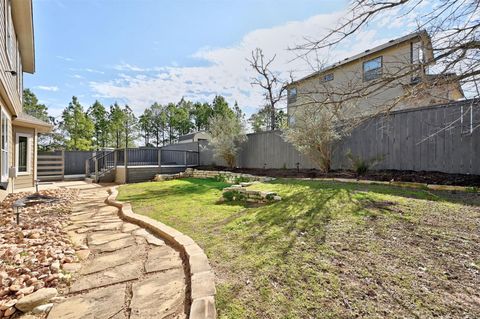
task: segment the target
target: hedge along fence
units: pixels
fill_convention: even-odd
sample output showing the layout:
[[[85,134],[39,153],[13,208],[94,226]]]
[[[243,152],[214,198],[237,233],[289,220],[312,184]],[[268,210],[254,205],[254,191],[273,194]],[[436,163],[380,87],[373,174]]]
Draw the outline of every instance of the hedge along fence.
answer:
[[[351,135],[340,141],[337,146],[332,159],[332,169],[351,169],[351,163],[347,156],[348,152],[364,160],[369,160],[375,158],[381,158],[373,169],[388,169],[422,171],[438,171],[448,173],[475,174],[480,175],[480,164],[478,160],[480,156],[480,101],[469,100],[441,105],[392,112],[388,115],[372,119],[354,130]],[[283,140],[281,131],[247,134],[248,140],[241,145],[241,149],[237,157],[237,166],[243,168],[255,168],[294,169],[298,167],[302,169],[316,168],[315,164],[296,150],[294,146]],[[222,160],[214,157],[212,146],[202,142],[200,148],[200,165],[222,165]]]

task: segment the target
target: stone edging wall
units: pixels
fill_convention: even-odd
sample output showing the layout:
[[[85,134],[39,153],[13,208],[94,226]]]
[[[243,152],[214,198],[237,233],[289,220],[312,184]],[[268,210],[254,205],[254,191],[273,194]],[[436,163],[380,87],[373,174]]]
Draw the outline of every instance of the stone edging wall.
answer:
[[[276,179],[272,177],[254,175],[242,173],[238,173],[227,171],[216,171],[200,170],[188,168],[183,172],[174,174],[170,174],[166,175],[158,174],[154,179],[154,181],[160,181],[176,179],[183,178],[214,178],[218,176],[224,177],[228,180],[232,181],[236,178],[246,178],[250,181],[267,182]]]
[[[124,220],[135,224],[166,240],[173,246],[179,249],[190,276],[186,282],[190,281],[190,295],[191,301],[189,319],[216,319],[215,298],[216,292],[214,278],[214,274],[209,264],[208,259],[202,248],[195,243],[193,239],[187,236],[173,228],[146,216],[135,214],[130,203],[124,203],[116,200],[118,193],[117,187],[113,187],[108,190],[110,194],[106,200],[106,203],[119,208],[119,215]]]

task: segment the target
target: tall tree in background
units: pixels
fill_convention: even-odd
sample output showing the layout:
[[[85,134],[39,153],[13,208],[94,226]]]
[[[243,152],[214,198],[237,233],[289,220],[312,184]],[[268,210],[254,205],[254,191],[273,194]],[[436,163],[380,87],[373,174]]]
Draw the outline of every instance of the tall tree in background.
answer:
[[[73,96],[72,100],[62,114],[62,121],[60,126],[67,134],[69,138],[66,144],[66,148],[69,150],[90,150],[92,147],[92,138],[94,134],[94,124],[84,110],[82,105],[78,101],[77,97]]]
[[[284,98],[286,91],[286,86],[287,82],[280,79],[279,74],[271,70],[271,65],[274,61],[276,57],[275,55],[269,59],[264,56],[262,49],[258,48],[252,51],[252,57],[248,61],[257,74],[257,75],[253,80],[252,85],[261,87],[264,91],[265,97],[268,104],[268,109],[270,113],[271,120],[270,121],[270,130],[276,130],[276,105]]]
[[[120,148],[124,145],[122,145],[123,137],[122,139],[123,133],[123,129],[125,120],[124,117],[126,116],[116,101],[114,104],[110,106],[109,119],[110,125],[110,132],[112,139],[112,145],[116,148]]]
[[[124,123],[123,130],[124,128],[125,146],[126,148],[135,146],[135,141],[137,137],[138,122],[136,117],[131,108],[127,105],[126,104],[124,108],[122,111],[124,114]]]
[[[193,126],[190,118],[191,110],[193,109],[193,105],[191,102],[187,101],[182,98],[180,102],[177,105],[173,112],[173,125],[175,133],[179,136],[184,135],[190,133]]]
[[[218,115],[230,116],[234,116],[235,115],[233,111],[229,106],[227,102],[223,96],[218,95],[216,96],[215,96],[213,101],[212,104],[212,117]]]
[[[209,120],[213,113],[213,111],[209,103],[204,103],[196,102],[193,107],[194,117],[193,115],[194,122],[194,126],[197,131],[208,130],[209,122]]]
[[[153,134],[154,137],[155,135],[155,130],[153,114],[152,108],[149,108],[145,109],[142,115],[140,115],[138,122],[139,128],[141,132],[141,134],[144,139],[144,144],[145,146],[149,146],[151,145],[150,140]]]
[[[160,145],[165,145],[166,140],[167,118],[166,109],[161,104],[155,103],[150,107],[152,119],[152,128],[151,126],[153,136],[155,137],[155,141],[156,147],[160,147]]]
[[[88,114],[93,122],[94,126],[94,146],[96,150],[106,147],[108,142],[109,126],[108,115],[106,110],[104,106],[100,102],[96,100],[92,106],[88,109]]]
[[[51,119],[48,113],[48,107],[43,104],[39,104],[36,95],[28,88],[23,90],[23,111],[27,114],[32,116],[45,122],[50,123]]]

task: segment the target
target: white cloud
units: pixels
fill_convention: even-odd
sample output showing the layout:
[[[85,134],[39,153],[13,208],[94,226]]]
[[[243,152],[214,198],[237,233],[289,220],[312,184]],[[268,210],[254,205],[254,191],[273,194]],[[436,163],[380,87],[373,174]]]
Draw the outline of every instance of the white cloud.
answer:
[[[51,86],[37,85],[39,86],[35,86],[34,88],[39,90],[50,91],[55,92],[59,90],[60,89],[56,86]]]
[[[60,55],[57,55],[56,57],[61,60],[65,61],[70,62],[74,61],[74,59],[69,57],[65,57]]]
[[[295,59],[295,54],[289,48],[304,43],[306,38],[318,39],[329,28],[336,24],[343,12],[336,12],[331,14],[316,15],[303,21],[292,21],[276,27],[255,30],[246,34],[239,43],[230,47],[218,48],[203,48],[194,53],[192,57],[209,62],[204,66],[183,67],[174,64],[170,66],[145,68],[123,62],[113,67],[123,73],[113,80],[102,82],[90,82],[90,86],[95,93],[95,98],[106,98],[115,99],[129,104],[139,113],[154,102],[165,103],[178,101],[182,97],[196,101],[211,101],[216,94],[224,95],[231,104],[236,100],[246,113],[251,113],[263,104],[264,98],[261,89],[251,86],[252,78],[255,74],[251,69],[246,59],[251,56],[251,51],[258,47],[262,48],[267,58],[276,54],[275,64],[271,67],[278,71],[286,80],[291,70],[296,78],[314,71],[303,59]],[[390,39],[383,39],[374,31],[359,32],[341,47],[320,52],[321,59],[335,62],[384,42]]]
[[[94,69],[88,68],[86,68],[85,71],[91,73],[104,74],[105,72]]]

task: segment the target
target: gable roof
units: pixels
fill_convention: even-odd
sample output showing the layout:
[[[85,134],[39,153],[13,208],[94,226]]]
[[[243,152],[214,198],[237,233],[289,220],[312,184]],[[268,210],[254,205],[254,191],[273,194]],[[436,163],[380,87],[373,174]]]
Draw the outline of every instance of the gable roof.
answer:
[[[53,129],[53,125],[36,118],[23,112],[22,111],[12,122],[12,124],[15,125],[27,127],[32,128],[36,128],[39,133],[48,133],[52,131]]]
[[[299,79],[288,84],[287,86],[297,83],[316,76],[338,67],[377,53],[383,50],[405,42],[410,41],[417,38],[419,39],[425,38],[430,49],[427,58],[429,60],[433,59],[433,54],[431,48],[431,43],[430,38],[427,32],[423,30],[417,32],[406,35],[396,39],[391,40],[383,44],[370,49],[365,50],[365,51],[350,57],[348,57],[342,60],[313,73]]]

